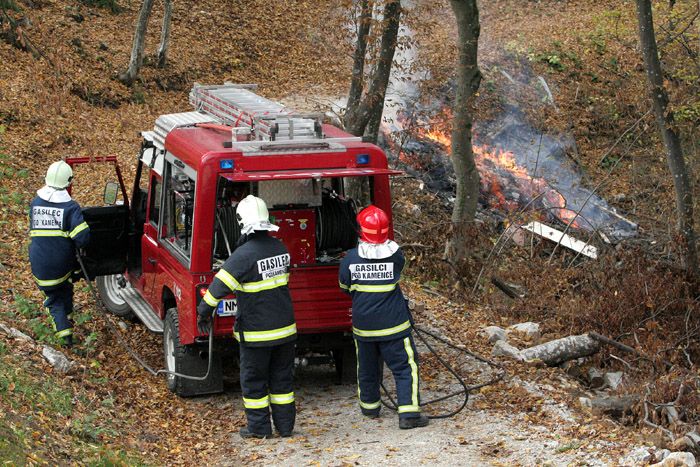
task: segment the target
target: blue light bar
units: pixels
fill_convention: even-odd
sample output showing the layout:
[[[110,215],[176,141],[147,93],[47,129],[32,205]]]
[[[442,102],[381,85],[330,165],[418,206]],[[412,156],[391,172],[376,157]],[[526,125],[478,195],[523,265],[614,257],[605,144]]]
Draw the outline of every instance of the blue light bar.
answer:
[[[360,154],[356,156],[356,162],[358,165],[362,165],[370,163],[369,162],[370,158],[368,154]]]
[[[227,160],[221,160],[220,163],[220,169],[233,169],[234,167],[234,161],[230,159],[225,159]]]

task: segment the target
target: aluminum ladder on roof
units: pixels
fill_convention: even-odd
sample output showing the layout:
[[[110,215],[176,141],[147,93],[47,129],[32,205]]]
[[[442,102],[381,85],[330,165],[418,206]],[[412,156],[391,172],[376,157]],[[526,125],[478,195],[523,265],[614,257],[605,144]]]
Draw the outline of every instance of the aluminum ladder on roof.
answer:
[[[189,100],[198,112],[214,116],[224,124],[232,126],[234,130],[244,130],[248,133],[254,133],[254,140],[273,141],[277,140],[322,139],[322,135],[320,122],[317,117],[297,114],[278,103],[260,96],[249,90],[256,88],[252,85],[238,85],[229,83],[222,85],[210,85],[206,86],[195,83],[189,95]]]

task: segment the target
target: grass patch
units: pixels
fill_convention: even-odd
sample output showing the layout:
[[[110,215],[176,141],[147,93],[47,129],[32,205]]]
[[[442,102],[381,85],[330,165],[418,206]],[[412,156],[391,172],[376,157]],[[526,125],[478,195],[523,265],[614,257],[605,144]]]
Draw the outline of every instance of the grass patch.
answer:
[[[27,365],[18,361],[10,355],[5,355],[0,362],[0,395],[6,397],[11,407],[30,406],[32,410],[64,416],[72,414],[72,403],[73,393],[71,389],[62,387],[51,379],[47,379],[45,375],[33,375]]]

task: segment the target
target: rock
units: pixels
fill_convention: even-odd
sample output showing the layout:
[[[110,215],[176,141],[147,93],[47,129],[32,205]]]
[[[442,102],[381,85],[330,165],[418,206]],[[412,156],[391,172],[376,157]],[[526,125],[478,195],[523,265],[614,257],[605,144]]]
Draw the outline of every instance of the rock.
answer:
[[[607,372],[603,377],[604,382],[605,386],[609,387],[610,389],[615,390],[622,384],[623,376],[623,372]]]
[[[619,461],[620,466],[627,466],[631,467],[641,465],[647,465],[652,456],[650,452],[648,447],[637,447]]]
[[[588,370],[588,377],[589,385],[593,388],[598,388],[604,385],[604,375],[602,371],[595,367],[590,367]]]
[[[411,213],[414,217],[420,217],[422,213],[420,206],[416,205],[412,205],[410,209]]]
[[[123,321],[120,320],[117,324],[118,324],[119,328],[124,331],[128,331],[129,327],[127,323]]]
[[[671,451],[667,449],[662,449],[656,452],[655,453],[655,458],[656,462],[659,462],[663,460],[668,457],[671,453]]]
[[[533,341],[539,339],[541,336],[539,328],[539,324],[532,322],[526,322],[513,325],[508,328],[508,331],[516,332],[523,335],[528,339]]]
[[[0,322],[0,329],[7,335],[11,337],[30,342],[34,342],[33,338],[14,328],[8,326]]]
[[[495,344],[492,351],[492,356],[504,356],[512,358],[519,361],[524,360],[520,353],[520,350],[503,340],[498,340]]]
[[[659,463],[651,464],[651,467],[695,467],[697,464],[694,455],[688,452],[672,452]]]
[[[489,326],[482,329],[482,333],[486,334],[490,343],[494,343],[498,341],[506,341],[506,331],[498,326]]]
[[[66,357],[63,353],[48,346],[44,346],[42,352],[43,357],[58,371],[64,373],[69,372],[73,365],[73,362]]]
[[[592,409],[592,403],[590,398],[586,397],[579,397],[579,403],[583,409]]]
[[[692,451],[700,454],[700,435],[694,432],[689,432],[684,436],[675,440],[671,447],[674,451]]]

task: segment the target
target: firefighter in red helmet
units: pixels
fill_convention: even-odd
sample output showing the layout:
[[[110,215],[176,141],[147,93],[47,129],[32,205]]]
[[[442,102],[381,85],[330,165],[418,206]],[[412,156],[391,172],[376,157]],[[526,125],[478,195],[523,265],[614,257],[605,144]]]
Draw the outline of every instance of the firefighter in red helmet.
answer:
[[[353,332],[358,358],[358,388],[359,402],[363,415],[373,418],[378,417],[381,409],[380,390],[382,359],[393,373],[397,389],[399,426],[402,430],[426,426],[430,420],[421,414],[420,403],[417,352],[411,333],[412,322],[406,301],[398,285],[405,260],[399,245],[389,239],[389,220],[385,211],[371,204],[357,215],[360,232],[360,240],[356,249],[349,250],[341,262],[339,274],[339,284],[341,289],[352,296],[352,316]]]

